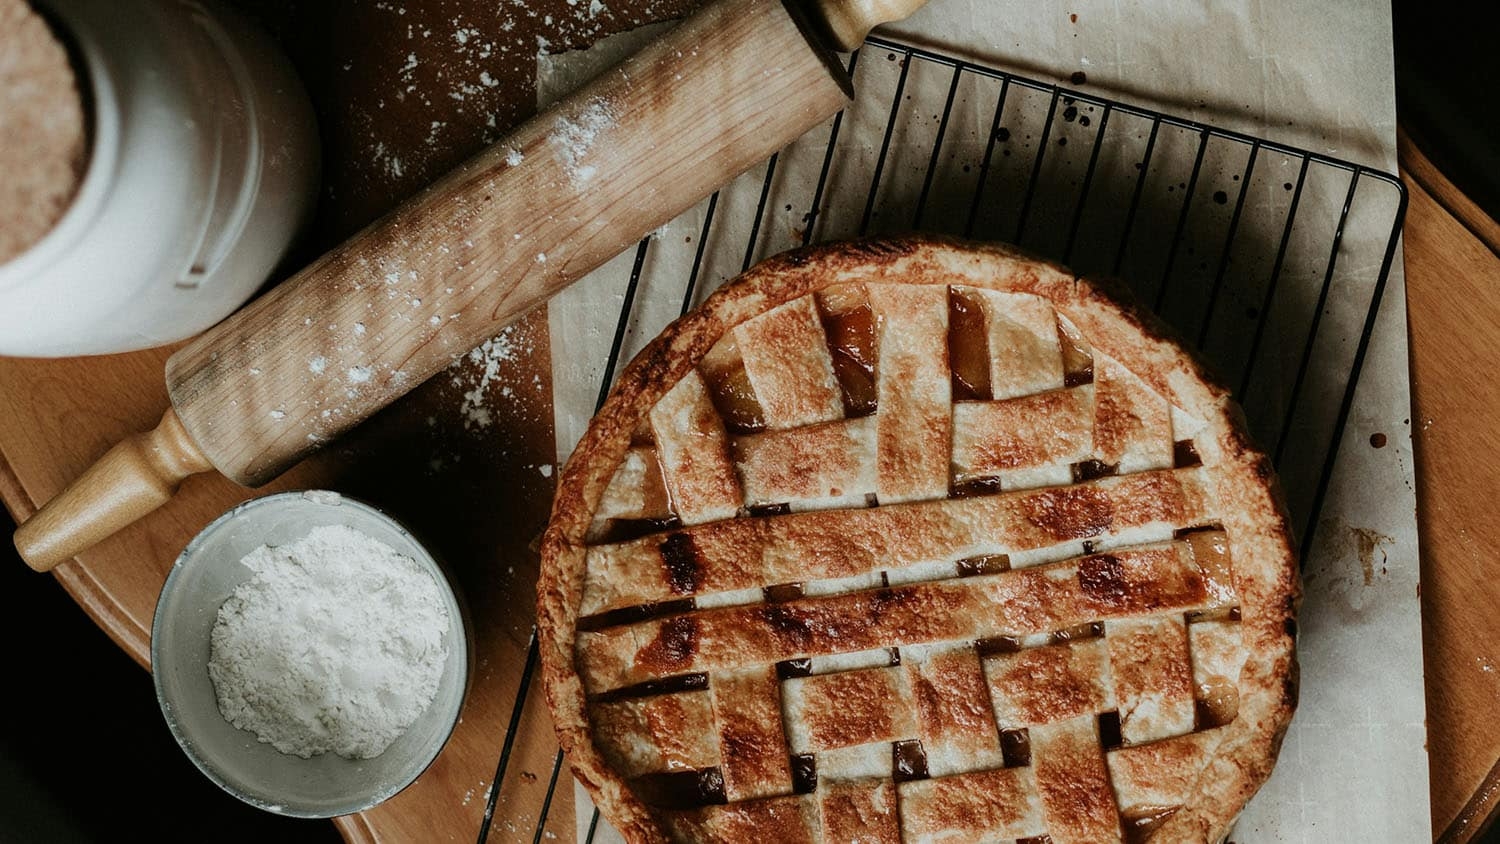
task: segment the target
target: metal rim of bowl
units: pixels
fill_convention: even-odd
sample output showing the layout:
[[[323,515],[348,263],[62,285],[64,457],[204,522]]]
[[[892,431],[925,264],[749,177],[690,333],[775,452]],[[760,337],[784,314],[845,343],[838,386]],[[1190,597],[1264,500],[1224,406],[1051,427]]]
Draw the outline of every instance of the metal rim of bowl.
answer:
[[[473,643],[467,605],[460,591],[455,588],[444,565],[404,523],[370,503],[330,490],[292,490],[258,497],[241,502],[217,517],[196,534],[178,555],[159,593],[151,627],[150,657],[153,686],[160,711],[174,739],[184,754],[204,776],[236,799],[262,810],[289,817],[309,819],[325,819],[358,813],[379,805],[402,791],[425,773],[446,746],[461,719],[462,710],[472,678]],[[388,523],[420,549],[425,563],[458,610],[459,641],[449,646],[462,648],[458,664],[464,673],[458,704],[440,740],[435,742],[430,755],[406,778],[402,778],[390,787],[376,791],[365,800],[356,801],[333,812],[306,810],[280,803],[270,803],[242,791],[201,758],[189,737],[185,734],[164,693],[159,673],[155,670],[158,660],[159,627],[163,622],[162,604],[171,592],[186,561],[199,549],[209,536],[233,519],[268,502],[295,497],[320,504],[320,495],[336,501],[338,506],[350,506]]]

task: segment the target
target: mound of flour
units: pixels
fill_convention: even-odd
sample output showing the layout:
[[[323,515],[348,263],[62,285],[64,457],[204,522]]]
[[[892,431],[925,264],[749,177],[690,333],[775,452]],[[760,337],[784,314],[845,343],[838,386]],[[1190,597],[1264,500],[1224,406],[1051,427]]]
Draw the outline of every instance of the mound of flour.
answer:
[[[447,655],[448,612],[436,582],[416,562],[366,534],[343,525],[314,528],[306,537],[279,547],[261,546],[240,560],[255,573],[220,606],[211,637],[209,671],[222,715],[237,728],[248,730],[281,752],[306,758],[331,751],[350,759],[377,757],[412,724],[433,700]]]

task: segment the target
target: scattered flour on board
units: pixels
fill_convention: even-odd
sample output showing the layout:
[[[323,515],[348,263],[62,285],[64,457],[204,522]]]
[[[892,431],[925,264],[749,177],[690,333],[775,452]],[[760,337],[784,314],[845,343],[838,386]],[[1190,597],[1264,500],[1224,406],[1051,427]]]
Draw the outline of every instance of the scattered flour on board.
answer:
[[[337,525],[314,527],[305,537],[280,547],[260,546],[239,561],[254,573],[220,607],[211,636],[208,670],[222,715],[234,726],[250,731],[282,752],[308,758],[331,751],[350,759],[375,758],[410,727],[433,701],[448,653],[448,611],[433,577],[413,560],[352,527]]]
[[[453,382],[454,386],[463,386],[462,366],[465,359],[471,364],[483,364],[477,378],[463,393],[460,411],[465,429],[486,429],[492,424],[494,417],[488,402],[488,388],[499,378],[502,363],[515,360],[519,354],[530,352],[517,347],[515,326],[508,326],[496,336],[472,350],[453,367]],[[508,385],[499,390],[502,397],[510,397],[514,390]]]
[[[514,0],[450,14],[447,3],[408,8],[398,0],[377,0],[363,13],[376,17],[393,42],[392,49],[380,51],[377,59],[344,60],[338,64],[345,74],[363,74],[380,86],[355,104],[349,119],[356,132],[354,165],[367,190],[387,190],[395,184],[406,189],[439,176],[438,167],[456,164],[455,149],[472,152],[501,138],[500,119],[510,111],[502,105],[507,80],[518,76],[531,80],[536,56],[591,44],[605,28],[639,26],[681,13],[676,4],[651,0],[631,10],[611,9],[606,0],[567,0],[567,11],[559,16],[545,15],[522,0]],[[392,120],[395,104],[405,103],[403,111],[417,120]]]

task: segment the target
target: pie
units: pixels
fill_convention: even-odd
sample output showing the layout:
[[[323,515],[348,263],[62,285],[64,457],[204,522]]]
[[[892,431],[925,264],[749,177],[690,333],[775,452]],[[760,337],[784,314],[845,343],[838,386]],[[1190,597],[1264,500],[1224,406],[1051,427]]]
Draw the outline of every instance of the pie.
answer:
[[[1111,298],[1105,286],[1006,247],[917,237],[847,242],[788,252],[754,267],[665,331],[625,371],[563,472],[543,551],[538,607],[542,666],[560,741],[603,815],[631,841],[978,842],[1218,841],[1271,769],[1296,702],[1295,613],[1300,591],[1294,553],[1268,459],[1250,446],[1236,405],[1150,317]]]

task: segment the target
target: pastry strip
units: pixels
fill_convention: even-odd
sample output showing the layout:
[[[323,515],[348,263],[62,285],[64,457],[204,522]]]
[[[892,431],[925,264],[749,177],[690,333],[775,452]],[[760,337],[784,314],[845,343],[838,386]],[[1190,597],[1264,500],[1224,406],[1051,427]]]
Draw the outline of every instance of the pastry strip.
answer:
[[[902,824],[908,842],[939,844],[963,841],[993,841],[1043,836],[1047,831],[1043,821],[1033,770],[1027,766],[1007,769],[984,770],[904,783],[899,786]]]
[[[739,437],[734,440],[734,450],[748,506],[787,503],[802,509],[821,509],[864,505],[865,495],[876,491],[875,418],[863,417],[780,431],[774,431]]]
[[[735,470],[730,460],[727,435],[700,375],[694,370],[687,373],[649,413],[666,487],[677,514],[685,525],[732,518],[741,506],[742,498]]]
[[[1159,616],[1147,618],[1114,620],[1105,624],[1111,675],[1118,704],[1122,738],[1126,744],[1136,744],[1192,732],[1195,714],[1192,668],[1189,658],[1186,627],[1182,616]]]
[[[719,522],[681,531],[588,548],[581,616],[681,597],[684,578],[672,565],[670,544],[685,548],[690,544],[670,537],[688,536],[697,571],[691,592],[703,593],[726,592],[781,583],[831,579],[992,554],[1007,554],[1059,546],[1082,539],[1104,538],[1136,528],[1171,529],[1207,523],[1215,519],[1201,469],[1193,468],[1102,479],[1075,487],[1026,491],[867,509],[838,510]]]
[[[1071,479],[1070,464],[1090,458],[1094,451],[1094,386],[1082,386],[991,402],[960,402],[954,406],[953,469],[956,483],[980,477],[999,477],[1004,487],[1015,488],[1032,484],[1015,482],[1028,476],[1027,470],[1055,467],[1063,484]]]
[[[718,751],[713,742],[714,712],[707,692],[686,692],[629,700],[596,703],[590,713],[596,744],[613,766],[628,778],[654,773],[710,767],[718,763]]]
[[[744,322],[734,330],[746,373],[763,411],[766,422],[771,429],[793,428],[843,418],[843,405],[840,387],[834,373],[831,355],[813,296],[807,295]]]
[[[1055,844],[1108,844],[1122,841],[1121,822],[1100,742],[1095,715],[1090,714],[1029,729],[1032,758],[1047,833]]]
[[[935,777],[966,771],[1001,767],[1004,761],[993,710],[989,703],[989,690],[978,654],[971,644],[926,649],[914,648],[903,650],[902,659],[917,707],[917,734],[925,750],[930,774]]]
[[[774,665],[765,665],[712,675],[710,682],[715,720],[719,751],[726,795],[731,802],[792,792],[790,764],[782,722],[780,688]]]
[[[1150,390],[1144,382],[1114,361],[1095,356],[1095,412],[1094,427],[1095,459],[1124,473],[1166,468],[1174,466],[1174,448],[1171,407],[1167,400]]]
[[[776,603],[729,607],[578,634],[579,668],[590,694],[669,676],[841,652],[1004,636],[1017,637],[1066,629],[1097,620],[1211,608],[1230,585],[1217,583],[1195,563],[1186,541],[1093,555],[1060,563],[979,576]]]
[[[898,813],[896,785],[889,779],[864,779],[849,781],[821,783],[817,790],[821,812],[822,834],[824,842],[857,842],[861,844],[901,844],[901,819]]]
[[[1104,641],[1096,638],[1075,643],[1048,645],[995,655],[983,660],[997,725],[1001,730],[1020,729],[1114,709],[1114,695],[1107,676],[1108,660]]]
[[[947,356],[948,288],[938,285],[872,285],[869,289],[870,302],[877,318],[877,408],[878,496],[882,505],[941,498],[948,494],[951,444],[951,383]]]
[[[914,737],[916,732],[910,691],[903,672],[898,666],[825,674],[787,680],[782,687],[789,728],[788,738],[792,753],[813,752]]]
[[[1055,314],[1052,305],[1038,296],[978,290],[986,310],[992,398],[999,400],[1059,389],[1064,386],[1064,369]]]

